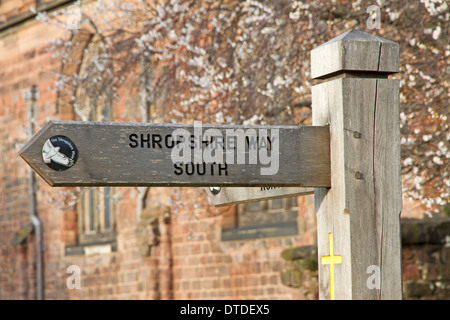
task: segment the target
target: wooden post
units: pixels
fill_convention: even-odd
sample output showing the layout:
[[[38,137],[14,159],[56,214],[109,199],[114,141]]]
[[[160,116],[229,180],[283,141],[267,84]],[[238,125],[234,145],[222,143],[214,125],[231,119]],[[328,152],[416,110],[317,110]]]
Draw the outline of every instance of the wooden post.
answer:
[[[388,75],[399,71],[399,51],[397,43],[356,30],[352,30],[312,50],[311,55],[312,78],[324,80],[312,88],[313,125],[330,125],[331,188],[315,188],[315,206],[318,229],[319,299],[402,299],[400,216],[402,207],[401,186],[399,111],[399,85],[397,80],[388,79]]]

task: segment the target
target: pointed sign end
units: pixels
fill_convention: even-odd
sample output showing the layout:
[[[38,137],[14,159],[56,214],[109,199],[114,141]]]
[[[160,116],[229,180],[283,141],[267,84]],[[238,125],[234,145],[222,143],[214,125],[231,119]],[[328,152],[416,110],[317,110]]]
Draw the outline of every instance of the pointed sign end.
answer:
[[[29,165],[31,169],[38,173],[40,177],[44,180],[52,187],[56,186],[56,183],[45,173],[43,169],[47,164],[44,163],[43,155],[44,149],[44,145],[43,141],[48,140],[44,137],[54,123],[59,122],[51,120],[37,133],[18,151],[18,155]]]

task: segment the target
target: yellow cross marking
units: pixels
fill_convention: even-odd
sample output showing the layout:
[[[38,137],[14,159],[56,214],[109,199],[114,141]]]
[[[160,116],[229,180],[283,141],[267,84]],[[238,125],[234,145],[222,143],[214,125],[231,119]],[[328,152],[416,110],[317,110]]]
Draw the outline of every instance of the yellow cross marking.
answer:
[[[339,264],[342,262],[341,255],[334,255],[333,250],[333,240],[332,233],[329,233],[328,236],[329,252],[329,256],[322,256],[321,259],[321,264],[329,264],[330,289],[330,300],[334,300],[334,264]]]

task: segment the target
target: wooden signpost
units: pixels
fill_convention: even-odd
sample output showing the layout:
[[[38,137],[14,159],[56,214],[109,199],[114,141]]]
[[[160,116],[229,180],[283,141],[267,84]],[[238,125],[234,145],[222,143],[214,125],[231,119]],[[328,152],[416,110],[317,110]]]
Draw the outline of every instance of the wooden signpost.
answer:
[[[400,215],[402,209],[401,182],[399,106],[399,85],[397,80],[387,79],[388,75],[399,71],[399,51],[397,43],[355,30],[352,30],[312,50],[311,55],[312,78],[324,80],[312,88],[313,125],[330,124],[331,188],[316,188],[314,197],[317,220],[317,228],[319,272],[319,299],[402,299]]]
[[[51,186],[244,186],[299,186],[308,187],[319,186],[326,187],[330,186],[329,140],[329,129],[325,126],[314,127],[278,126],[260,126],[256,127],[240,126],[160,124],[91,122],[51,121],[26,144],[20,152],[23,159]],[[187,159],[173,160],[174,155],[181,158],[187,155]],[[265,175],[263,169],[273,170]],[[177,151],[178,146],[184,147]],[[212,159],[216,155],[220,156]]]
[[[314,193],[314,188],[296,187],[266,187],[210,187],[204,188],[213,205],[217,207],[231,205],[248,202],[289,197],[308,195]]]
[[[402,299],[400,224],[400,214],[402,207],[400,165],[399,103],[398,81],[387,79],[388,75],[398,72],[399,55],[397,43],[355,30],[351,30],[313,50],[311,54],[312,66],[312,77],[323,81],[312,88],[313,127],[277,126],[239,126],[74,122],[51,121],[25,145],[19,154],[50,186],[187,186],[204,187],[215,205],[226,205],[272,198],[309,194],[314,190],[317,223],[320,299]]]

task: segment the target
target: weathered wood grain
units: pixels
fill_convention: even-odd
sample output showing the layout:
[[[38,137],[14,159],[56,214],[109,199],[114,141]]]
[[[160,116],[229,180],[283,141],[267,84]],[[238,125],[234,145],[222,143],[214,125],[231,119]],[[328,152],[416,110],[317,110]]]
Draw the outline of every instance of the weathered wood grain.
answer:
[[[322,77],[325,81],[312,87],[313,125],[330,124],[331,188],[315,188],[315,208],[317,212],[319,269],[319,295],[321,299],[330,299],[330,265],[320,264],[320,258],[329,255],[329,234],[332,234],[334,255],[341,255],[342,262],[334,265],[334,291],[336,299],[402,299],[400,224],[400,215],[402,207],[400,170],[399,94],[398,81],[386,79],[386,71],[396,71],[398,67],[398,48],[391,43],[359,32],[350,32],[312,52],[312,68],[316,68],[315,76]],[[342,73],[336,77],[336,73],[346,72],[350,69],[368,71],[349,75]],[[389,66],[382,70],[377,66]],[[380,287],[374,287],[378,280]]]
[[[325,187],[330,185],[329,138],[329,130],[326,126],[318,127],[274,126],[235,126],[203,125],[203,130],[216,129],[226,135],[226,129],[253,129],[257,131],[261,129],[274,130],[279,130],[278,171],[273,175],[261,175],[261,168],[266,168],[271,164],[261,164],[259,156],[257,164],[249,164],[248,158],[244,164],[227,164],[213,164],[202,164],[180,168],[176,167],[171,157],[172,149],[165,144],[165,138],[171,135],[175,129],[184,129],[193,134],[195,125],[89,122],[50,121],[19,153],[38,174],[52,186],[197,186],[201,187],[212,186],[268,186]],[[63,171],[56,171],[50,168],[43,162],[42,149],[46,140],[55,135],[62,135],[72,140],[80,153],[75,166]],[[152,136],[158,137],[152,142]]]
[[[332,74],[346,72],[361,72],[367,74],[374,72],[381,74],[390,74],[398,72],[399,68],[399,62],[398,57],[399,53],[398,44],[392,41],[353,29],[316,48],[311,52],[311,78],[318,79],[328,77]]]

